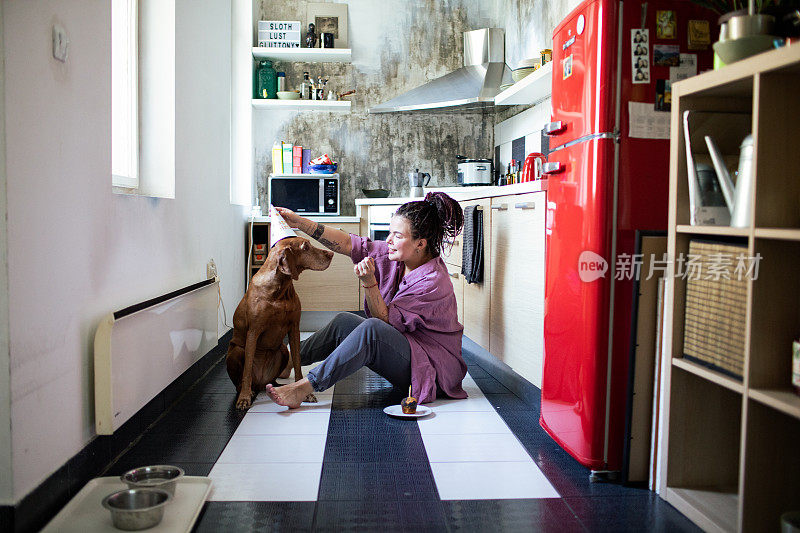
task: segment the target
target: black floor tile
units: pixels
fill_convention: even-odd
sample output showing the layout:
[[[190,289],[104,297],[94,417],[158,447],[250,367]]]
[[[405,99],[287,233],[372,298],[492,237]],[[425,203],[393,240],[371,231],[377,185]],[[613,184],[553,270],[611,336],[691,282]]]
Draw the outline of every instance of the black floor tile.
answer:
[[[227,435],[160,435],[147,433],[131,450],[127,452],[126,456],[145,461],[145,464],[170,464],[174,462],[207,463],[215,463],[231,437]]]
[[[194,528],[194,533],[251,532],[311,532],[314,515],[315,502],[207,502]]]
[[[192,390],[178,400],[172,409],[179,411],[189,411],[193,412],[212,411],[236,411],[235,403],[236,397],[236,393],[234,389],[227,393],[198,391]]]
[[[390,405],[397,404],[407,395],[406,391],[399,389],[388,389],[375,392],[358,394],[340,394],[338,391],[334,393],[332,404],[332,410],[360,409],[367,408],[378,408],[382,409]]]
[[[430,500],[439,501],[438,495],[430,467],[427,462],[417,463],[393,462],[395,463],[324,463],[323,468],[319,496],[320,501],[417,501]]]
[[[584,531],[581,524],[563,500],[555,498],[543,499],[492,500],[443,501],[445,515],[450,531],[477,532],[500,531],[507,532],[542,531],[563,533]]]
[[[605,497],[583,498],[568,498],[564,500],[571,509],[589,531],[619,532],[636,531],[661,532],[697,532],[701,530],[670,505],[652,493],[648,492],[638,496]]]
[[[447,531],[447,521],[443,503],[437,499],[434,501],[403,501],[399,502],[399,506],[402,523],[406,532],[412,533],[421,532],[437,533]]]
[[[356,531],[388,533],[405,531],[402,522],[400,502],[329,501],[321,501],[317,503],[314,531],[325,532],[345,532]]]
[[[352,409],[332,410],[328,428],[328,435],[347,435],[368,433],[373,434],[420,434],[416,419],[400,419],[387,416],[380,407],[366,407],[358,409]]]
[[[246,412],[237,410],[219,411],[180,411],[172,410],[150,428],[150,432],[157,435],[223,435],[232,436]]]
[[[413,434],[391,435],[353,434],[351,435],[329,435],[327,439],[324,458],[324,463],[335,462],[367,463],[378,462],[428,462],[423,442],[419,434]]]
[[[505,411],[531,411],[536,412],[538,417],[538,409],[522,400],[515,395],[510,393],[501,394],[491,393],[484,393],[484,395],[498,412]]]

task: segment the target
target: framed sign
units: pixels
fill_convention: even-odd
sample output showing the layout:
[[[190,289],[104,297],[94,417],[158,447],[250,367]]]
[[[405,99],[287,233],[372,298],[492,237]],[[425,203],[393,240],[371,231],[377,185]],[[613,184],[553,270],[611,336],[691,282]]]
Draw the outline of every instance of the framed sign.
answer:
[[[306,28],[309,23],[314,23],[317,35],[320,40],[323,33],[333,33],[334,37],[334,48],[348,48],[348,8],[347,4],[325,3],[309,3],[307,6],[307,13]]]

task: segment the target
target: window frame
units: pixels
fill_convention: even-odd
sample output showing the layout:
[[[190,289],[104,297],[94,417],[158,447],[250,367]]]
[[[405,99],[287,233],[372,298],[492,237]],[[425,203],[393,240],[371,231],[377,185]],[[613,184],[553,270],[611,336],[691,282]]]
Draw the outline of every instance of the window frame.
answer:
[[[111,170],[113,187],[135,189],[139,188],[139,155],[140,149],[139,136],[140,132],[139,115],[139,31],[138,0],[112,0],[112,65],[111,69],[112,125],[112,161]],[[113,11],[124,7],[127,14],[125,40],[127,60],[124,65],[119,65],[116,48],[122,38],[120,34],[118,15]],[[118,146],[120,135],[115,135],[115,131],[123,128],[128,129],[124,142],[125,146]],[[123,90],[119,91],[119,70],[125,68]],[[126,98],[127,102],[119,103],[114,99]],[[118,122],[123,120],[125,124],[119,126]],[[128,159],[118,162],[118,158]]]

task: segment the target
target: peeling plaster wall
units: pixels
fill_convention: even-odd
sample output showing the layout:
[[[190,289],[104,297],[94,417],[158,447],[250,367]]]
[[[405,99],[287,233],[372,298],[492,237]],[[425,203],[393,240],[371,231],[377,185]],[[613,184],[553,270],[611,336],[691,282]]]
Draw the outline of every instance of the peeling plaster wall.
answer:
[[[361,188],[387,188],[393,196],[408,195],[407,173],[417,168],[432,175],[431,185],[456,185],[456,154],[477,157],[492,157],[494,114],[471,113],[414,114],[410,113],[368,115],[368,108],[456,69],[462,65],[462,32],[485,27],[496,27],[497,0],[482,2],[466,0],[423,0],[399,1],[349,0],[348,5],[348,30],[352,59],[350,64],[276,63],[276,70],[286,72],[288,87],[298,87],[304,70],[330,80],[329,85],[339,92],[357,89],[350,113],[293,112],[255,111],[253,122],[256,184],[261,206],[266,205],[265,183],[271,168],[271,147],[277,139],[311,148],[312,157],[327,152],[338,162],[341,176],[341,211],[343,215],[355,215],[354,197],[362,196]],[[306,2],[283,0],[261,0],[255,20],[300,20],[306,28]]]
[[[506,63],[513,69],[521,59],[537,56],[542,48],[552,48],[552,29],[578,4],[580,0],[384,0],[348,0],[348,31],[353,63],[347,64],[276,63],[275,69],[286,73],[288,88],[298,88],[304,71],[329,79],[329,86],[338,92],[357,89],[350,113],[256,111],[253,118],[254,170],[260,205],[267,205],[266,182],[271,169],[271,149],[274,142],[282,140],[310,148],[313,157],[327,152],[338,162],[341,178],[341,214],[355,215],[353,199],[362,196],[361,188],[387,188],[393,197],[408,195],[407,173],[417,168],[432,175],[431,184],[441,186],[456,185],[456,154],[491,158],[493,154],[493,129],[495,124],[527,108],[522,106],[481,113],[400,113],[369,115],[366,109],[457,69],[462,65],[464,31],[488,27],[503,27],[506,32]],[[257,0],[254,24],[259,20],[300,20],[305,34],[307,2],[288,0]]]

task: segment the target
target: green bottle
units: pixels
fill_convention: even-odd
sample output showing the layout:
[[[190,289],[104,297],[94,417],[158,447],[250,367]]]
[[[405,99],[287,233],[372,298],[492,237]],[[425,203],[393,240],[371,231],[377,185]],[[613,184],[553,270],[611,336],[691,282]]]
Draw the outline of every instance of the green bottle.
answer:
[[[255,98],[262,98],[275,99],[277,96],[277,72],[272,66],[271,60],[259,60],[256,72],[256,91]]]

